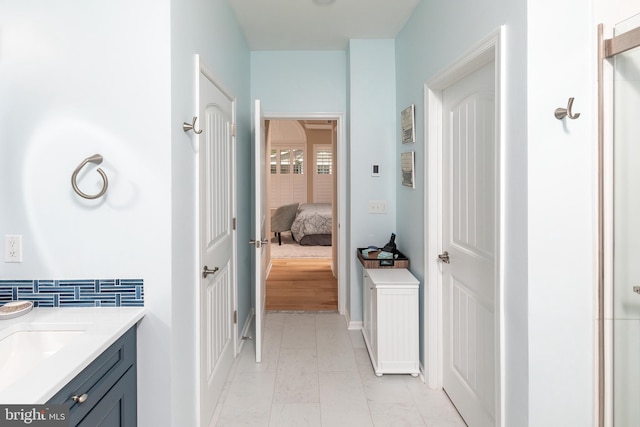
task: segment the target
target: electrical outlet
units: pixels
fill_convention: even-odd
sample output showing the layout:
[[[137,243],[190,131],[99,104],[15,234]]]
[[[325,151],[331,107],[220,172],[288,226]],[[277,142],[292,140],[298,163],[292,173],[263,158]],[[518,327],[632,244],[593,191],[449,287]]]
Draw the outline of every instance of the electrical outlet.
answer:
[[[5,262],[17,263],[22,262],[22,235],[5,235]]]

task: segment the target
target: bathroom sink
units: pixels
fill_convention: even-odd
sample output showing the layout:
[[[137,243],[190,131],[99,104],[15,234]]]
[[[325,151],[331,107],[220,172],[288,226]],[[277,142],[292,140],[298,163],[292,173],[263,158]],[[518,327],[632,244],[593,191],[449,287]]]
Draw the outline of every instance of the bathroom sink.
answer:
[[[56,353],[73,340],[84,333],[85,329],[79,329],[76,325],[62,326],[57,324],[55,328],[45,325],[18,325],[0,337],[0,384],[1,391],[16,381],[39,364]]]
[[[144,318],[145,307],[67,307],[63,308],[35,307],[28,313],[21,317],[0,320],[0,403],[4,405],[9,404],[43,404],[48,401],[129,329]]]

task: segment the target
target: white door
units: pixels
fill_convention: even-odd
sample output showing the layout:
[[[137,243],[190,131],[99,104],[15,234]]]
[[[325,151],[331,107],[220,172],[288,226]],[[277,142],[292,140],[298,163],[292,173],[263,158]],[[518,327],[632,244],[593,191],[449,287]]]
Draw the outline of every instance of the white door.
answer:
[[[265,247],[268,242],[265,229],[266,213],[266,204],[265,165],[266,161],[265,152],[265,125],[264,116],[261,107],[260,100],[255,100],[254,125],[255,132],[254,145],[255,213],[254,211],[255,230],[254,239],[249,242],[255,246],[254,268],[255,274],[255,338],[256,362],[261,363],[264,332],[265,312],[266,277],[267,257]]]
[[[199,83],[199,119],[196,124],[202,131],[198,139],[199,213],[199,235],[200,257],[199,274],[200,281],[199,302],[199,338],[200,426],[208,426],[235,356],[235,341],[237,334],[234,319],[235,295],[235,237],[232,225],[233,205],[233,141],[232,130],[234,101],[217,87],[204,68],[200,64]]]
[[[495,120],[495,61],[488,64],[443,90],[442,233],[442,250],[449,254],[442,264],[443,308],[443,387],[469,426],[495,426],[496,409],[496,275],[495,271],[497,239],[496,208],[497,186]]]

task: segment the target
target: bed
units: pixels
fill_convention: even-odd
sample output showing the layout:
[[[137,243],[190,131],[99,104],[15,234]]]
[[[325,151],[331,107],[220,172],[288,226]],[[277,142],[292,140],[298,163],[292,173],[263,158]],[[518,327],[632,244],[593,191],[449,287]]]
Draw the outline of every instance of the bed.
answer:
[[[331,246],[332,220],[332,208],[330,203],[301,203],[298,208],[295,218],[291,227],[292,236],[300,245],[307,246]]]

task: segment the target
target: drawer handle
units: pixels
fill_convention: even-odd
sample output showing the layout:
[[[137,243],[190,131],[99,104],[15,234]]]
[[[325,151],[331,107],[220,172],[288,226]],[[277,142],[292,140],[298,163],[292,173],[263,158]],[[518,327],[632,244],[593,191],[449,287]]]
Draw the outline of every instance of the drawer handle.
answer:
[[[88,397],[88,393],[87,395],[86,393],[79,396],[77,395],[73,395],[71,399],[79,404],[80,404],[84,403],[87,399]]]

